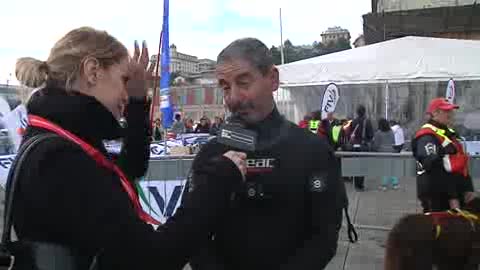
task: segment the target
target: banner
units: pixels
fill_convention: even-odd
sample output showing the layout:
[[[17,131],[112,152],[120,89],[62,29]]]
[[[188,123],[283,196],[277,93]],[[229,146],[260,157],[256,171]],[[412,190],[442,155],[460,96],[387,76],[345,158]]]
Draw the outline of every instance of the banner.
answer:
[[[10,168],[15,158],[15,155],[6,155],[4,156],[0,156],[0,186],[3,188],[5,188],[8,175]]]
[[[453,79],[450,79],[447,86],[446,93],[446,98],[449,102],[453,104],[454,102],[456,92],[455,91],[455,84]]]
[[[25,105],[18,105],[14,110],[10,112],[2,118],[2,120],[9,132],[10,137],[14,145],[14,153],[18,150],[22,137],[22,132],[26,127],[28,123],[27,113]]]
[[[212,137],[208,134],[183,134],[178,136],[177,135],[177,139],[173,139],[166,141],[166,148],[164,142],[155,142],[150,144],[150,158],[156,158],[164,156],[170,154],[171,148],[181,146],[186,146],[205,143]],[[0,155],[0,187],[5,187],[6,182],[9,170],[16,155],[12,154],[13,155]],[[112,154],[120,154],[122,146],[122,141],[113,140],[111,141],[104,141],[104,144],[108,152]]]
[[[162,120],[164,128],[171,128],[173,121],[173,110],[171,102],[169,87],[170,85],[170,57],[169,34],[169,0],[164,0],[163,28],[162,28],[161,65],[160,95],[160,106],[162,114]]]
[[[328,113],[334,112],[339,99],[339,91],[337,85],[333,83],[332,83],[327,86],[323,97],[321,111],[322,109],[322,119],[326,118]]]
[[[178,180],[158,180],[140,181],[139,184],[142,192],[141,203],[143,209],[154,218],[163,223],[170,217],[173,215],[180,204],[186,181],[186,179],[182,179]]]

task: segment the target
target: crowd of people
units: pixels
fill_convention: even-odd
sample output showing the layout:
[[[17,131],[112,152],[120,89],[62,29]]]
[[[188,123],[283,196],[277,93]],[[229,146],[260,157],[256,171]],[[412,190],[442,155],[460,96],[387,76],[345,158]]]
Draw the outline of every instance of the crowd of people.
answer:
[[[214,117],[213,124],[210,118],[204,116],[200,120],[196,122],[191,118],[182,119],[181,114],[176,114],[174,118],[175,119],[170,130],[174,135],[196,133],[209,134],[213,136],[216,136],[224,122],[223,118],[219,116]],[[162,126],[161,120],[158,117],[154,122],[152,137],[153,141],[159,141],[163,139],[165,129]]]
[[[326,114],[326,117],[322,119],[322,111],[315,111],[305,116],[303,120],[297,124],[302,128],[307,129],[328,141],[335,150],[363,152],[388,152],[390,153],[401,152],[404,147],[405,142],[405,138],[403,129],[397,121],[391,120],[389,121],[384,118],[379,119],[377,125],[377,131],[374,130],[372,122],[366,115],[366,108],[362,105],[358,105],[356,112],[357,116],[353,119],[342,118],[338,120],[332,112]],[[389,185],[395,190],[399,188],[398,178],[393,176],[384,176],[382,180],[382,184],[380,188],[387,191]],[[364,181],[364,177],[353,177],[354,187],[359,191],[365,190]],[[352,178],[346,177],[347,181]]]

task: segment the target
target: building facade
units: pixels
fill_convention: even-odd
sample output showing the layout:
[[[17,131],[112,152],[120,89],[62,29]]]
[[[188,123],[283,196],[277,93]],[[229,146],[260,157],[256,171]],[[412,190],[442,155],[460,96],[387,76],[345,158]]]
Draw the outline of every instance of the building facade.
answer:
[[[348,41],[350,41],[351,36],[349,31],[338,26],[333,27],[329,28],[321,34],[323,44],[334,43],[335,43],[340,39],[344,39]]]
[[[401,11],[422,9],[437,8],[444,7],[463,6],[472,5],[477,1],[473,0],[377,0],[373,7],[372,8],[372,12],[379,12],[377,13],[390,12]]]
[[[461,39],[471,39],[480,40],[480,5],[475,4],[475,0],[372,0],[372,12],[363,16],[364,22],[364,34],[366,44],[371,44],[391,39],[407,36],[420,36]]]
[[[200,73],[207,73],[211,72],[215,70],[216,61],[215,61],[208,59],[199,59],[198,62],[198,69]]]
[[[179,52],[173,43],[170,47],[170,72],[180,74],[187,77],[193,77],[198,76],[204,72],[209,72],[213,70],[216,62],[212,60],[208,59],[199,59],[195,56]],[[151,58],[151,64],[156,65],[157,59],[157,55],[153,55]],[[161,74],[161,67],[159,64],[159,74]]]
[[[225,114],[225,109],[223,99],[223,91],[215,84],[207,84],[203,85],[194,85],[175,87],[171,87],[171,94],[172,102],[175,106],[175,111],[182,114],[184,119],[186,118],[190,118],[197,121],[203,117],[207,117],[212,119],[216,116],[221,116],[222,118]]]

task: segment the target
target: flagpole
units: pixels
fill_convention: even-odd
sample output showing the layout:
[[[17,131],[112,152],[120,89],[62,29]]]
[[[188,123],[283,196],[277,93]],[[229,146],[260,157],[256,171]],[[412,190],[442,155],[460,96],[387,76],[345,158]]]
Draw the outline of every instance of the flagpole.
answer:
[[[157,96],[157,90],[159,82],[159,65],[160,61],[161,47],[163,35],[163,31],[161,31],[160,34],[160,38],[158,50],[157,59],[155,65],[155,74],[153,91],[151,108],[150,113],[150,117],[151,125],[153,128],[154,119],[155,103]]]
[[[162,53],[161,58],[161,69],[160,92],[160,108],[162,112],[162,122],[164,128],[171,128],[173,121],[173,110],[171,102],[169,85],[170,81],[170,56],[169,33],[169,0],[164,0],[163,26],[162,27],[162,43],[161,49]]]
[[[281,43],[280,47],[281,59],[281,63],[283,66],[284,62],[284,58],[283,41],[283,34],[282,17],[282,11],[280,7],[280,12],[279,16],[280,20],[280,33]]]

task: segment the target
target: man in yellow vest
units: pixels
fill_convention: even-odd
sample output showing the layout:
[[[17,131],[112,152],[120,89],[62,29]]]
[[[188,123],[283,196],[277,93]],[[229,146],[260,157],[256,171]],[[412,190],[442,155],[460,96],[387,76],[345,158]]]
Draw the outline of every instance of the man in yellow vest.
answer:
[[[312,118],[309,122],[309,129],[312,133],[317,134],[320,128],[321,120],[321,111],[316,111],[312,113]]]
[[[445,98],[437,98],[432,100],[427,110],[430,120],[417,131],[415,137],[412,141],[412,146],[413,154],[417,162],[417,195],[421,202],[424,212],[437,211],[442,211],[455,208],[460,208],[474,197],[472,180],[468,172],[468,157],[463,148],[459,135],[451,128],[454,123],[454,110],[459,108],[458,106],[450,103]]]

